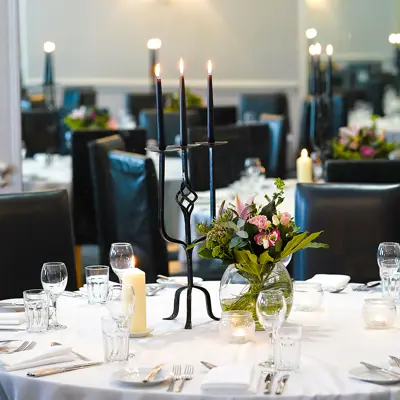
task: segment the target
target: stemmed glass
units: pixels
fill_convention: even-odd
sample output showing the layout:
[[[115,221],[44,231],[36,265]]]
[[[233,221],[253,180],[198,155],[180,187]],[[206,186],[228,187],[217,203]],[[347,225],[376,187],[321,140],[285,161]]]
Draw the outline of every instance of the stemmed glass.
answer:
[[[134,267],[134,254],[133,249],[130,243],[112,243],[110,250],[110,264],[114,272],[118,277],[120,284],[122,284],[122,275],[125,270],[129,268]]]
[[[379,244],[377,255],[377,261],[380,268],[380,274],[382,281],[382,289],[383,295],[391,296],[391,290],[393,295],[395,295],[396,290],[392,288],[393,279],[399,269],[400,265],[400,244],[395,242],[384,242]]]
[[[107,298],[106,307],[109,312],[111,317],[118,323],[125,323],[127,318],[128,319],[131,317],[134,311],[135,305],[135,295],[133,287],[129,285],[121,284],[116,284],[109,288]]]
[[[51,300],[53,309],[52,312],[51,321],[48,328],[50,330],[58,330],[68,328],[64,325],[59,324],[57,317],[57,302],[58,298],[65,289],[67,284],[68,278],[68,274],[67,269],[64,263],[60,262],[49,262],[43,264],[41,272],[41,280],[43,289],[48,293]]]
[[[244,169],[245,167],[244,172],[243,174],[245,178],[247,178],[249,184],[252,185],[257,184],[257,185],[261,184],[264,179],[265,169],[262,165],[260,159],[258,158],[245,158]]]
[[[273,349],[279,329],[284,322],[287,306],[285,298],[281,290],[264,290],[259,293],[256,305],[256,311],[259,323],[260,323],[268,334],[269,338],[269,356],[267,361],[258,364],[262,367],[274,367]]]

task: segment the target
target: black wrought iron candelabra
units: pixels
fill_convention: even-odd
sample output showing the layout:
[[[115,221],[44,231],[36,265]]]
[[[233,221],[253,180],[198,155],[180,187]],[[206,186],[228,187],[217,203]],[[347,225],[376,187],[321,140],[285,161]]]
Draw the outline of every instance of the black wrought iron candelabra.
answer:
[[[210,294],[206,288],[193,284],[193,245],[205,239],[202,237],[192,240],[191,229],[191,217],[195,203],[198,197],[191,185],[188,172],[188,150],[201,146],[205,146],[209,148],[210,197],[210,220],[214,220],[216,205],[214,178],[214,155],[215,147],[221,145],[228,143],[226,142],[203,142],[194,144],[167,146],[165,150],[153,146],[146,149],[150,151],[159,153],[159,181],[158,185],[159,207],[158,213],[159,229],[161,235],[166,242],[175,243],[181,245],[185,251],[187,263],[187,275],[188,281],[187,285],[181,287],[176,290],[174,298],[174,306],[172,314],[168,317],[164,318],[166,320],[173,320],[178,316],[180,304],[180,296],[185,289],[187,292],[187,304],[185,329],[192,329],[192,290],[196,289],[204,293],[207,312],[209,317],[214,320],[220,320],[213,314]],[[185,231],[185,241],[169,236],[165,228],[165,161],[166,153],[181,151],[182,173],[182,179],[179,191],[176,194],[175,199],[183,215]]]

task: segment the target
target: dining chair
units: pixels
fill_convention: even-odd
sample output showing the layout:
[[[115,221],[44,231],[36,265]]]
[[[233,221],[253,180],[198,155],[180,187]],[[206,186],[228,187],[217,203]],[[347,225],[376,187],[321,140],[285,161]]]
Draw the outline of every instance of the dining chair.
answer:
[[[111,244],[117,240],[114,210],[114,202],[112,182],[110,171],[110,166],[108,153],[113,150],[125,150],[125,145],[123,139],[118,135],[114,135],[108,137],[96,140],[89,143],[89,147],[91,174],[93,188],[94,204],[98,237],[98,242],[100,253],[100,263],[103,265],[109,265],[109,252]]]
[[[97,92],[94,87],[87,86],[89,87],[65,87],[63,91],[63,108],[70,110],[81,107],[81,106],[94,107],[96,106]]]
[[[317,241],[323,242],[329,245],[329,249],[306,249],[295,254],[293,261],[293,279],[298,280],[305,280],[316,274],[348,274],[353,282],[365,283],[374,280],[379,280],[379,269],[376,259],[377,248],[380,243],[390,241],[399,242],[400,238],[398,206],[400,202],[400,185],[334,184],[297,184],[295,199],[295,222],[304,231],[313,232],[324,231]]]
[[[237,106],[214,106],[214,126],[223,126],[236,124],[237,120]],[[207,107],[199,107],[195,109],[198,115],[198,125],[201,126],[206,127],[208,123]]]
[[[400,183],[400,160],[381,160],[377,159],[375,160],[328,160],[325,165],[325,178],[327,182],[348,183],[362,183],[381,184]]]
[[[136,121],[139,121],[139,115],[142,110],[147,109],[154,109],[156,106],[156,99],[154,93],[127,93],[125,99],[125,107],[128,112],[134,117]],[[164,93],[163,97],[163,101],[164,107],[167,106],[171,96],[171,94]]]
[[[21,298],[23,290],[42,287],[40,275],[43,263],[47,262],[58,261],[65,263],[68,271],[68,277],[67,290],[76,290],[82,283],[75,270],[74,249],[71,218],[67,190],[53,190],[47,191],[0,195],[0,251],[2,255],[2,277],[0,281],[0,299],[15,298]]]
[[[158,274],[168,275],[168,260],[167,247],[158,230],[158,189],[156,172],[153,162],[150,157],[119,151],[110,151],[109,159],[114,199],[114,208],[116,227],[117,240],[131,243],[141,268],[146,274],[146,282],[155,282]]]
[[[101,138],[119,134],[124,141],[125,147],[128,151],[135,151],[145,155],[146,131],[143,129],[135,129],[133,130],[94,130],[74,131],[72,134],[72,210],[76,248],[77,265],[80,265],[81,255],[81,246],[89,244],[98,244],[98,236],[93,189],[90,166],[89,149],[88,143]]]

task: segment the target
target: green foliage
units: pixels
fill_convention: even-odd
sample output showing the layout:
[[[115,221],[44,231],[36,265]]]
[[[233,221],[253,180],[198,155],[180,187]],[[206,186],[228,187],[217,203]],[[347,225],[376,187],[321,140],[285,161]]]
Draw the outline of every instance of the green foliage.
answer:
[[[110,127],[110,115],[107,109],[90,108],[84,107],[74,110],[68,115],[64,119],[65,124],[67,125],[70,130],[91,129],[106,129]]]
[[[190,110],[190,108],[201,107],[203,106],[203,102],[201,97],[193,93],[187,88],[186,89],[185,93],[186,95],[186,105]],[[180,103],[180,92],[176,92],[171,95],[173,96],[172,97],[170,102],[171,103],[166,106],[166,111],[179,111],[180,107],[179,103]]]

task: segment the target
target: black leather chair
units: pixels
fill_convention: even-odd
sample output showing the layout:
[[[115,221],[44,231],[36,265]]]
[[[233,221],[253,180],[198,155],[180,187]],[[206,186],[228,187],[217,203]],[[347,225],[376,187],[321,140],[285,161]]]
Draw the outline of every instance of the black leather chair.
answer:
[[[146,274],[146,282],[155,282],[158,274],[168,275],[168,259],[166,243],[161,237],[158,228],[158,206],[157,177],[153,162],[150,158],[135,154],[117,151],[110,151],[109,156],[110,168],[113,188],[117,236],[118,241],[128,242],[132,244],[141,268]]]
[[[381,184],[400,183],[400,160],[380,160],[328,160],[325,168],[326,180],[327,182],[350,183],[362,183]]]
[[[122,131],[108,130],[96,130],[74,131],[72,135],[72,193],[73,215],[75,239],[77,245],[90,244],[97,244],[97,233],[92,182],[90,170],[89,152],[88,143],[95,140],[117,134],[121,136],[125,144],[125,148],[129,151],[145,154],[146,131],[142,129],[137,129],[133,130]]]
[[[155,95],[151,93],[126,93],[125,104],[126,109],[138,122],[140,112],[145,109],[152,109],[156,107],[156,102]],[[163,99],[164,107],[167,105],[171,98],[171,94],[164,94]]]
[[[318,240],[329,245],[330,249],[307,249],[295,254],[293,269],[293,278],[297,280],[307,279],[318,273],[337,274],[345,274],[350,276],[353,282],[365,283],[372,280],[379,280],[379,270],[376,260],[376,253],[379,243],[387,241],[399,242],[400,238],[398,206],[400,202],[400,185],[365,185],[343,184],[298,184],[296,189],[295,206],[295,222],[304,231],[314,232],[323,230],[324,232]]]
[[[63,108],[69,110],[83,106],[92,107],[96,107],[97,93],[94,87],[88,87],[65,87],[63,94]]]
[[[215,126],[223,126],[236,124],[237,120],[237,110],[236,106],[214,106],[214,122]],[[199,119],[198,120],[198,126],[206,127],[208,122],[207,113],[207,107],[201,107],[194,109],[197,111]]]
[[[0,282],[0,299],[15,298],[22,297],[22,292],[27,289],[42,287],[40,277],[42,265],[46,262],[57,261],[65,262],[68,272],[67,290],[76,290],[77,286],[71,218],[67,192],[63,190],[56,191],[47,191],[0,195],[0,232],[1,238],[0,245],[3,267]]]
[[[60,119],[59,112],[43,109],[35,109],[31,110],[25,110],[21,112],[22,118],[22,140],[24,141],[26,148],[26,156],[31,157],[37,153],[46,153],[44,152],[54,153],[58,152],[60,140]]]
[[[117,237],[116,233],[113,190],[108,153],[113,150],[125,150],[125,145],[123,140],[118,134],[101,139],[99,139],[89,143],[90,162],[96,220],[98,235],[98,243],[100,251],[100,263],[103,265],[109,265],[109,252],[111,244],[115,242]]]

